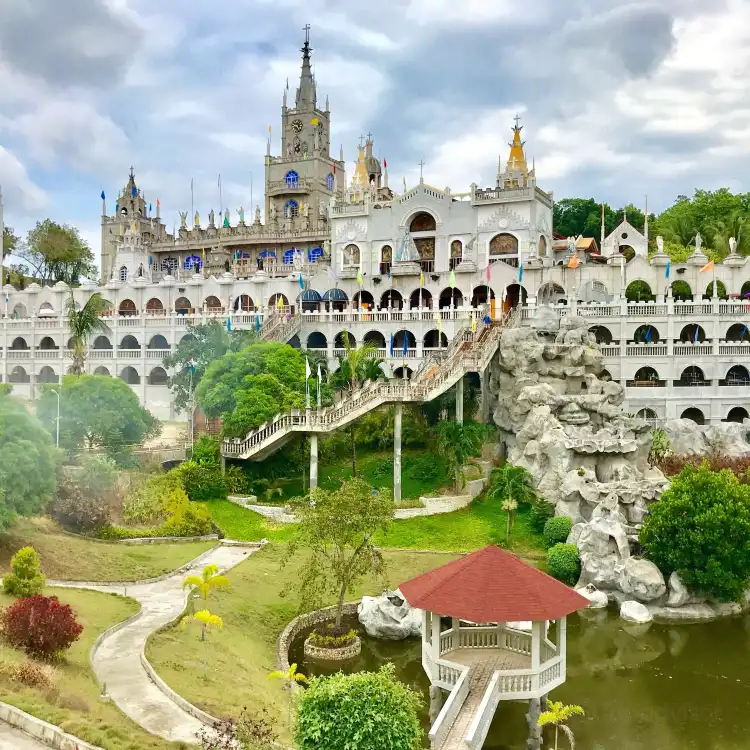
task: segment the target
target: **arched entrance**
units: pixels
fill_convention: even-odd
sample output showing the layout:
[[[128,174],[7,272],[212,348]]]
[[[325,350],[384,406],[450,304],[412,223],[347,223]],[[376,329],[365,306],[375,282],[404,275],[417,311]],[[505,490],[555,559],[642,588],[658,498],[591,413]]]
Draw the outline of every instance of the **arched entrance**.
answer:
[[[516,308],[519,304],[523,305],[526,304],[527,294],[526,290],[519,283],[515,283],[508,286],[506,289],[503,305],[503,312],[507,312]]]

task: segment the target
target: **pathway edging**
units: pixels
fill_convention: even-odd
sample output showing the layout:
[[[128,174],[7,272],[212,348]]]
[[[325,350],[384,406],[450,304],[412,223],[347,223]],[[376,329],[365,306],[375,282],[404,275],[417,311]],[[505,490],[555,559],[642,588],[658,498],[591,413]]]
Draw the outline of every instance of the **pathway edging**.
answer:
[[[67,733],[58,727],[31,715],[7,703],[0,702],[0,721],[4,722],[11,726],[24,732],[33,738],[50,747],[60,750],[104,750],[99,747],[86,742]]]
[[[213,533],[206,535],[186,537],[175,537],[163,536],[143,537],[120,539],[106,539],[75,533],[61,528],[57,531],[62,535],[102,544],[124,544],[137,545],[160,544],[176,544],[218,540],[220,535]]]

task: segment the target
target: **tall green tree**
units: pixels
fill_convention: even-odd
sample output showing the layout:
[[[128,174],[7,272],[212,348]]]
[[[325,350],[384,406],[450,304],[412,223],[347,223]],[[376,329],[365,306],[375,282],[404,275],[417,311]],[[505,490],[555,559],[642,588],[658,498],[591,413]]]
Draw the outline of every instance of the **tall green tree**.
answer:
[[[333,389],[346,392],[350,395],[363,386],[365,382],[384,379],[385,375],[380,367],[382,360],[373,356],[378,346],[369,342],[363,342],[358,346],[352,344],[348,333],[344,331],[343,338],[345,349],[345,355],[339,358],[339,369],[330,376],[329,383]],[[356,426],[353,421],[349,427],[352,456],[352,475],[357,476],[356,431]]]
[[[71,290],[66,307],[69,332],[72,342],[73,364],[71,370],[73,375],[81,375],[84,371],[86,346],[91,335],[100,332],[109,332],[109,328],[100,317],[111,308],[111,303],[105,300],[99,292],[92,295],[81,309],[77,308],[74,296]]]
[[[42,284],[49,284],[63,281],[71,285],[77,285],[82,277],[94,278],[98,275],[92,252],[75,227],[67,225],[61,225],[49,219],[45,219],[28,232],[25,242],[18,245],[15,254],[28,264],[35,279]]]
[[[3,226],[2,249],[2,256],[3,258],[15,252],[20,242],[20,237],[15,234],[13,228],[7,226]]]
[[[301,521],[289,546],[287,560],[296,559],[302,560],[297,579],[302,608],[319,606],[325,595],[334,595],[336,599],[335,627],[340,626],[347,592],[368,573],[382,573],[384,564],[381,554],[374,542],[375,532],[387,530],[391,522],[394,509],[392,494],[384,489],[374,490],[361,478],[353,478],[331,492],[318,487],[311,491],[309,497],[296,503],[295,512]],[[299,552],[307,553],[300,557]]]
[[[459,422],[446,420],[439,423],[436,430],[436,447],[438,454],[445,458],[455,478],[455,490],[459,493],[462,483],[462,470],[472,456],[476,456],[480,453],[483,440],[487,432],[486,426],[475,422]]]
[[[128,452],[131,447],[159,434],[162,425],[146,408],[141,407],[137,396],[129,386],[118,378],[94,375],[65,375],[60,390],[60,446],[70,451],[99,448],[117,459],[122,452]],[[37,413],[42,424],[54,434],[57,411],[57,397],[49,386],[44,386],[38,402]]]
[[[52,439],[36,419],[20,404],[9,397],[1,397],[0,402],[0,528],[6,528],[17,515],[33,515],[39,513],[50,501],[55,490],[57,459]]]
[[[170,379],[170,387],[172,391],[174,404],[178,410],[184,410],[190,403],[191,395],[201,381],[209,366],[228,352],[236,352],[258,341],[254,331],[244,329],[228,332],[223,324],[218,321],[188,327],[182,340],[164,360],[164,366],[175,373]]]

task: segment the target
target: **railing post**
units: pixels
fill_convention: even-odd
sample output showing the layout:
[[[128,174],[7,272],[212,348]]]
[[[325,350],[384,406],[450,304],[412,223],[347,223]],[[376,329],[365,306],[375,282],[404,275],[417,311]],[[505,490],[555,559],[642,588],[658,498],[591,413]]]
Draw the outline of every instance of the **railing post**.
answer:
[[[393,468],[394,490],[394,502],[398,504],[401,500],[401,459],[402,419],[403,405],[399,401],[395,406],[394,413],[394,457]]]
[[[316,489],[318,485],[318,435],[315,433],[310,433],[310,489]]]

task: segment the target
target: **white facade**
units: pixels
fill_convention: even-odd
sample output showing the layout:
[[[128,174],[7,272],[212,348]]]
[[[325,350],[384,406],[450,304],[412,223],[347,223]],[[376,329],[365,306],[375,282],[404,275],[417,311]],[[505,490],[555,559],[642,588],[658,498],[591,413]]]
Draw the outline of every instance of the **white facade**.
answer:
[[[207,227],[196,221],[169,236],[157,210],[153,217],[132,171],[111,217],[102,203],[102,287],[86,286],[73,290],[80,305],[96,290],[112,303],[112,313],[105,321],[111,330],[89,342],[86,371],[123,377],[158,418],[175,418],[162,360],[186,334],[187,326],[216,318],[234,329],[257,328],[270,315],[300,315],[301,323],[294,345],[325,350],[332,363],[343,348],[343,333],[376,343],[394,375],[413,372],[426,352],[444,346],[489,299],[494,313],[521,304],[525,323],[539,313],[588,315],[597,332],[610,376],[626,385],[628,409],[658,419],[687,415],[708,421],[742,418],[750,413],[750,298],[750,259],[733,254],[713,270],[701,271],[707,259],[698,249],[685,264],[670,264],[662,252],[647,260],[647,238],[625,221],[602,244],[601,257],[576,252],[580,262],[576,269],[552,250],[552,195],[537,187],[535,170],[528,168],[517,120],[507,163],[499,168],[495,187],[456,193],[421,182],[397,195],[388,186],[387,168],[372,156],[372,138],[361,144],[351,183],[346,183],[343,159],[333,161],[328,154],[330,109],[318,110],[309,75],[309,46],[306,42],[295,109],[282,108],[282,156],[267,155],[266,224],[257,210],[248,224],[243,211],[218,223],[212,210]],[[0,305],[0,377],[22,397],[35,398],[38,383],[58,381],[72,363],[64,311],[70,290],[63,284],[43,289],[33,284],[21,292],[6,285]],[[651,301],[627,302],[626,289],[639,280],[640,292]],[[297,135],[312,152],[296,154]],[[622,253],[628,246],[635,252],[628,263]],[[672,295],[672,283],[679,282],[679,299]],[[687,284],[693,300],[683,299]]]

